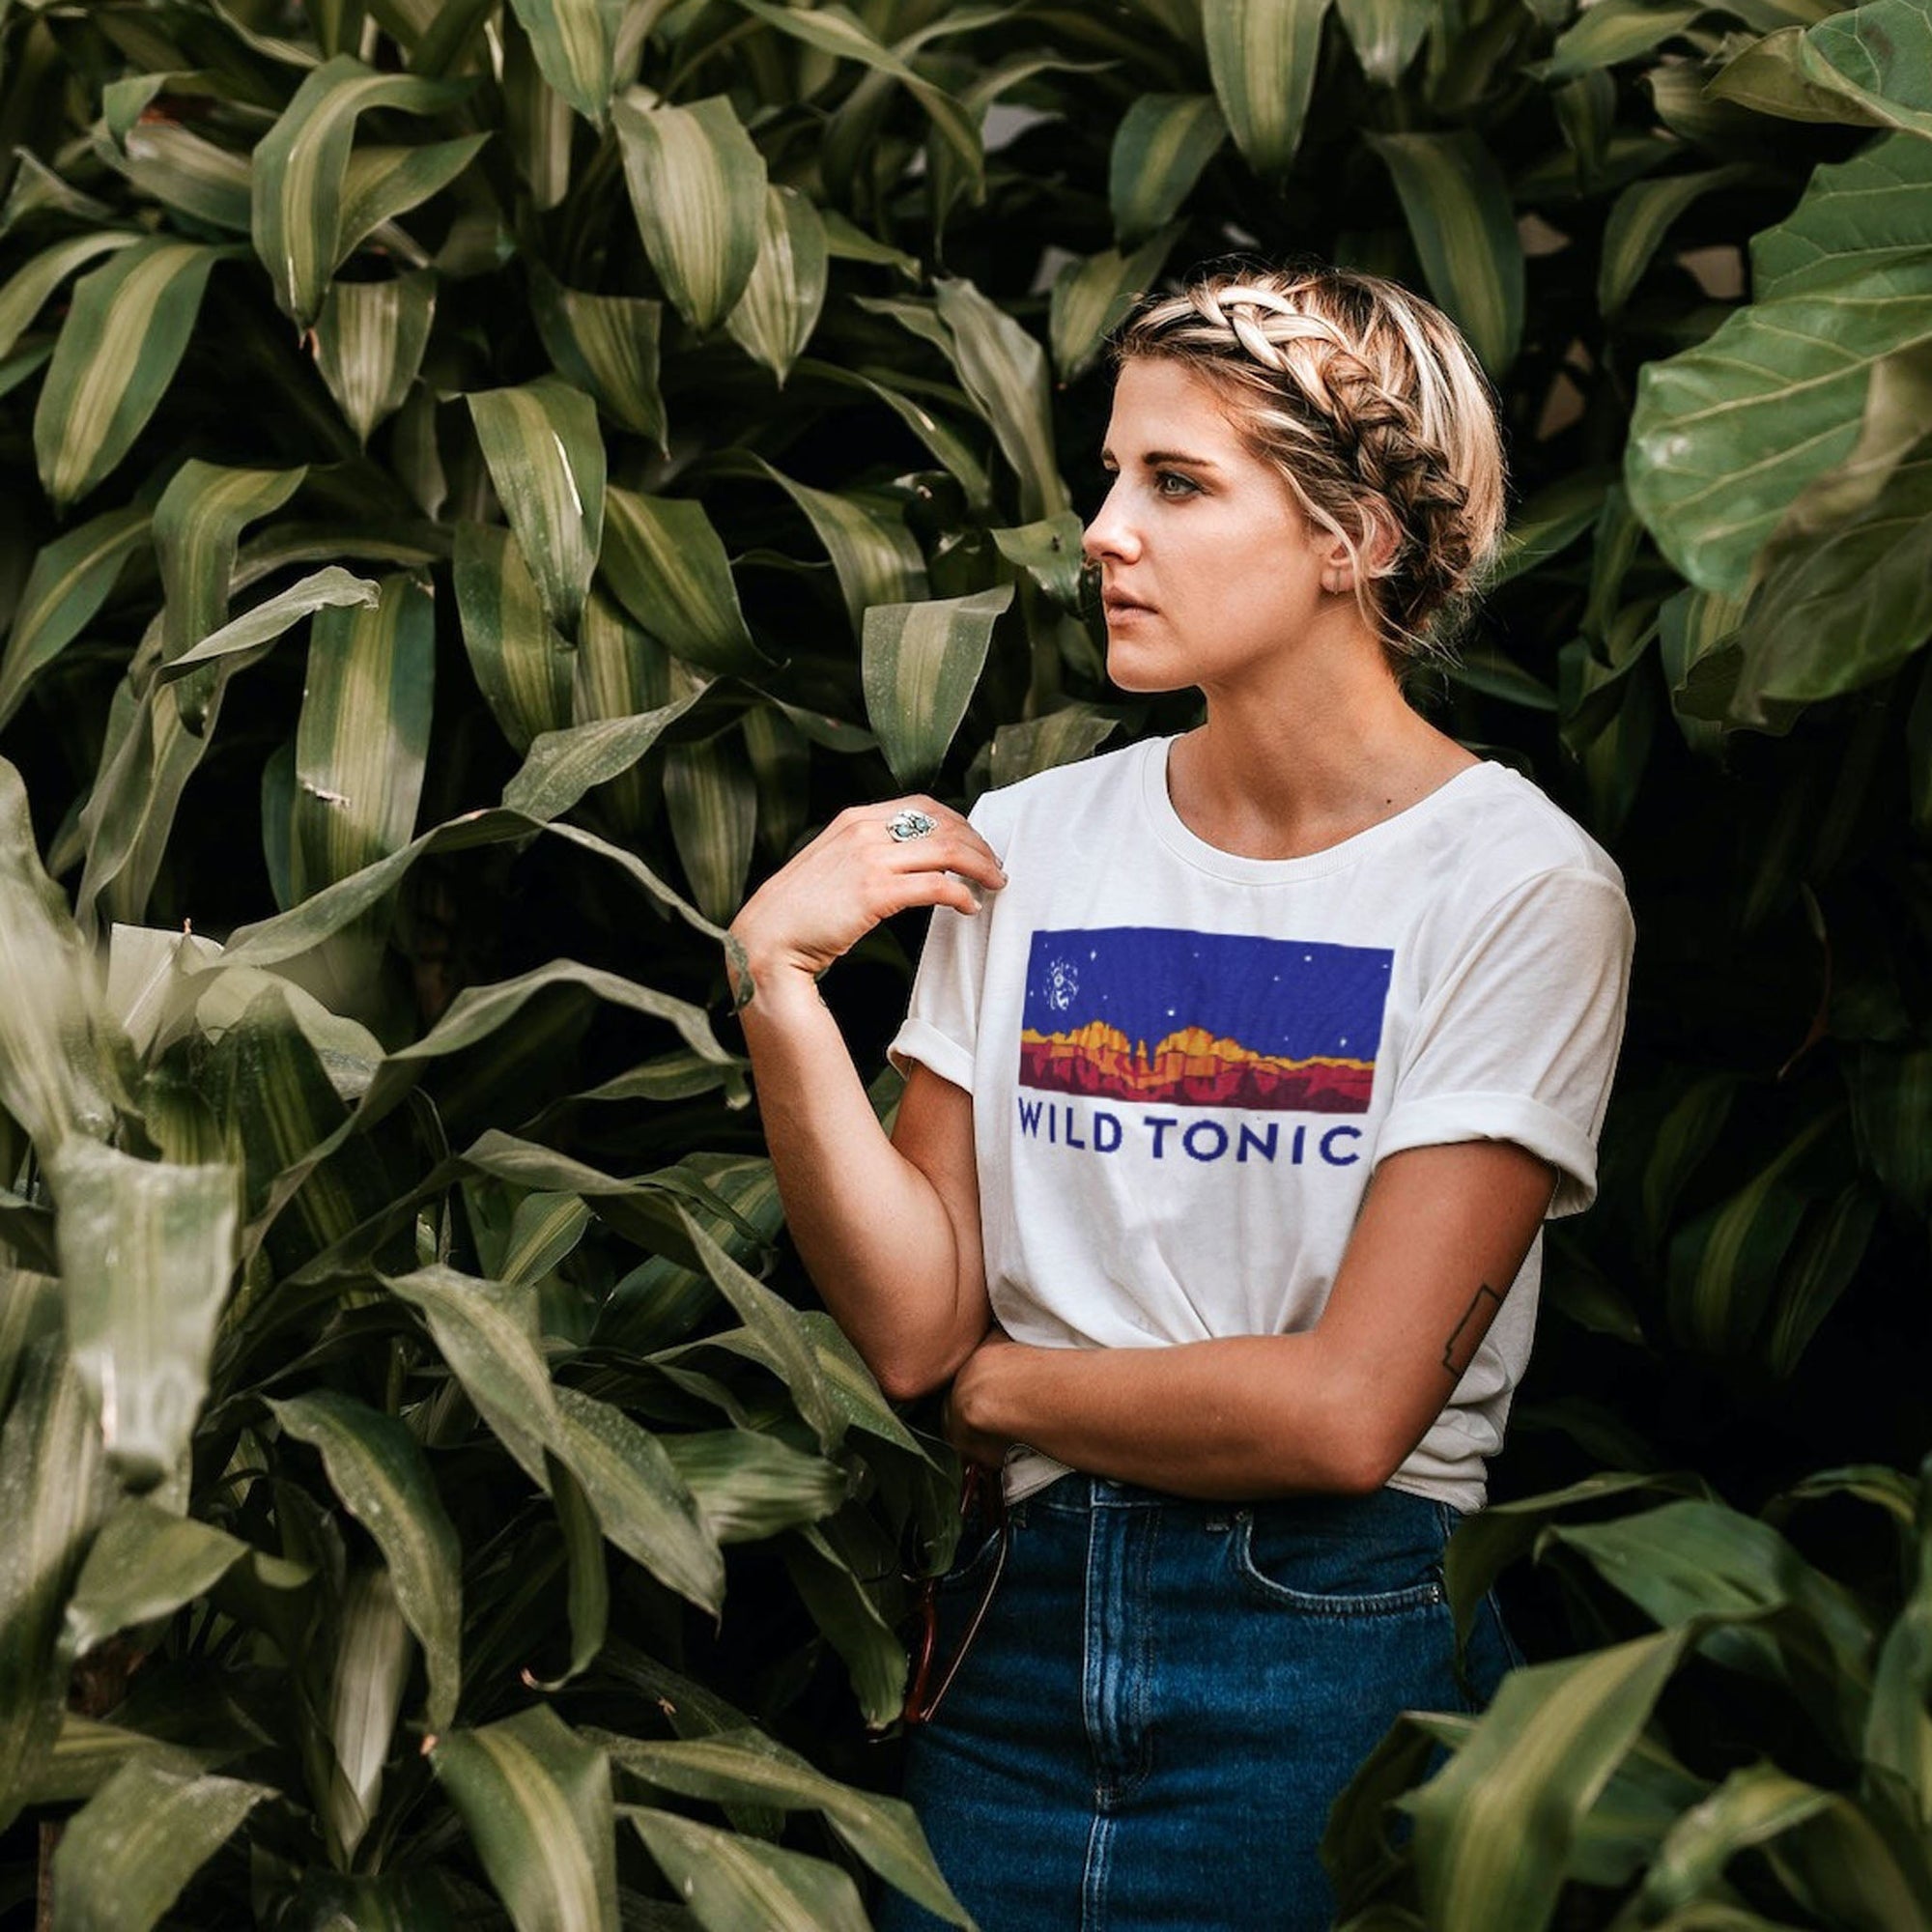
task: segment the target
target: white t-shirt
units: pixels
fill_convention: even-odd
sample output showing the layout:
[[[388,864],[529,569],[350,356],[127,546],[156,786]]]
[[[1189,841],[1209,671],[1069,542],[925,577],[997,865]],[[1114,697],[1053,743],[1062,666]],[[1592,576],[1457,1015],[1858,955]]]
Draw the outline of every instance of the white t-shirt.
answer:
[[[1621,1037],[1633,929],[1619,871],[1601,848],[1530,782],[1494,762],[1467,768],[1413,807],[1324,851],[1285,861],[1236,857],[1205,842],[1182,824],[1166,790],[1167,740],[1151,740],[984,795],[971,815],[1010,877],[974,917],[936,908],[894,1062],[919,1061],[972,1094],[987,1283],[994,1316],[1015,1340],[1041,1347],[1140,1347],[1309,1329],[1321,1316],[1376,1162],[1398,1150],[1478,1138],[1518,1142],[1558,1169],[1551,1216],[1579,1212],[1595,1196],[1595,1150]],[[1442,1413],[1393,1478],[1394,1487],[1474,1510],[1529,1351],[1540,1279],[1540,1236]],[[1009,1494],[1027,1494],[1064,1467],[1030,1450],[1008,1465]]]

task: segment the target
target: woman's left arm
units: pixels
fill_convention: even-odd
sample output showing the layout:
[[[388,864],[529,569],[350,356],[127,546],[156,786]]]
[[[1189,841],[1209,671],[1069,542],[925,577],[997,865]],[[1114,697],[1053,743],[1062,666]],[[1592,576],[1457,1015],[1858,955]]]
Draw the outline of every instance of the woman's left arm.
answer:
[[[1093,1473],[1195,1497],[1235,1500],[1306,1492],[1366,1492],[1381,1487],[1419,1442],[1449,1400],[1520,1267],[1550,1202],[1556,1175],[1548,1162],[1509,1141],[1469,1141],[1414,1148],[1386,1156],[1375,1172],[1322,1316],[1311,1330],[1291,1335],[1234,1337],[1146,1349],[1041,1349],[1017,1345],[995,1333],[960,1369],[950,1399],[949,1431],[961,1453],[996,1464],[1015,1440]]]

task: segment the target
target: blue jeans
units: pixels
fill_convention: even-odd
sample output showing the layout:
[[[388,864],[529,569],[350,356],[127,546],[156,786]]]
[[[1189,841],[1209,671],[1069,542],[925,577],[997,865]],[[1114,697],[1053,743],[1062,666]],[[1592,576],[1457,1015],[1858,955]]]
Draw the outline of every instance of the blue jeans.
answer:
[[[1390,1488],[1365,1497],[1311,1496],[1246,1506],[1195,1502],[1084,1475],[1070,1475],[1013,1508],[1008,1566],[985,1622],[936,1719],[912,1737],[905,1786],[948,1881],[984,1932],[1321,1932],[1333,1922],[1333,1896],[1316,1855],[1332,1801],[1403,1709],[1478,1710],[1517,1658],[1492,1599],[1484,1604],[1460,1678],[1440,1562],[1456,1510]],[[962,1544],[962,1562],[941,1587],[942,1640],[952,1642],[974,1605],[995,1548],[984,1536]],[[880,1932],[937,1932],[941,1922],[895,1893],[881,1900]]]

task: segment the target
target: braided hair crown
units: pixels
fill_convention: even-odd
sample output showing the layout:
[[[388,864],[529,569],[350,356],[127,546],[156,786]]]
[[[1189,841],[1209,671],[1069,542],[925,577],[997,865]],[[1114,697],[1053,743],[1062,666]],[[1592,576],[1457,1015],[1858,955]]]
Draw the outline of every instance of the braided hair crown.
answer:
[[[1355,561],[1356,596],[1397,666],[1441,654],[1496,554],[1505,518],[1504,469],[1495,399],[1464,339],[1442,312],[1389,279],[1325,267],[1197,269],[1177,291],[1144,296],[1110,338],[1114,363],[1149,356],[1181,361],[1212,383],[1248,447],[1281,473],[1312,523],[1343,542]]]

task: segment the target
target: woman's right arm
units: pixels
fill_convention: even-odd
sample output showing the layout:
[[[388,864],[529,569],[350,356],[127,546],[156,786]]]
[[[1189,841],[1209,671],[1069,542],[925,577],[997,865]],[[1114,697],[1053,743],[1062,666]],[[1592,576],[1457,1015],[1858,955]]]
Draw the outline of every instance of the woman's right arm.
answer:
[[[914,1065],[891,1140],[880,1126],[837,1024],[816,991],[815,977],[883,918],[915,905],[946,904],[969,916],[979,908],[963,878],[993,892],[1006,882],[998,858],[962,816],[923,798],[847,810],[758,890],[733,922],[725,946],[781,1196],[800,1255],[828,1306],[891,1398],[907,1399],[944,1383],[985,1333],[989,1321],[983,1273],[970,1094],[922,1065]],[[885,827],[907,805],[934,818],[937,829],[923,838],[896,843]]]

